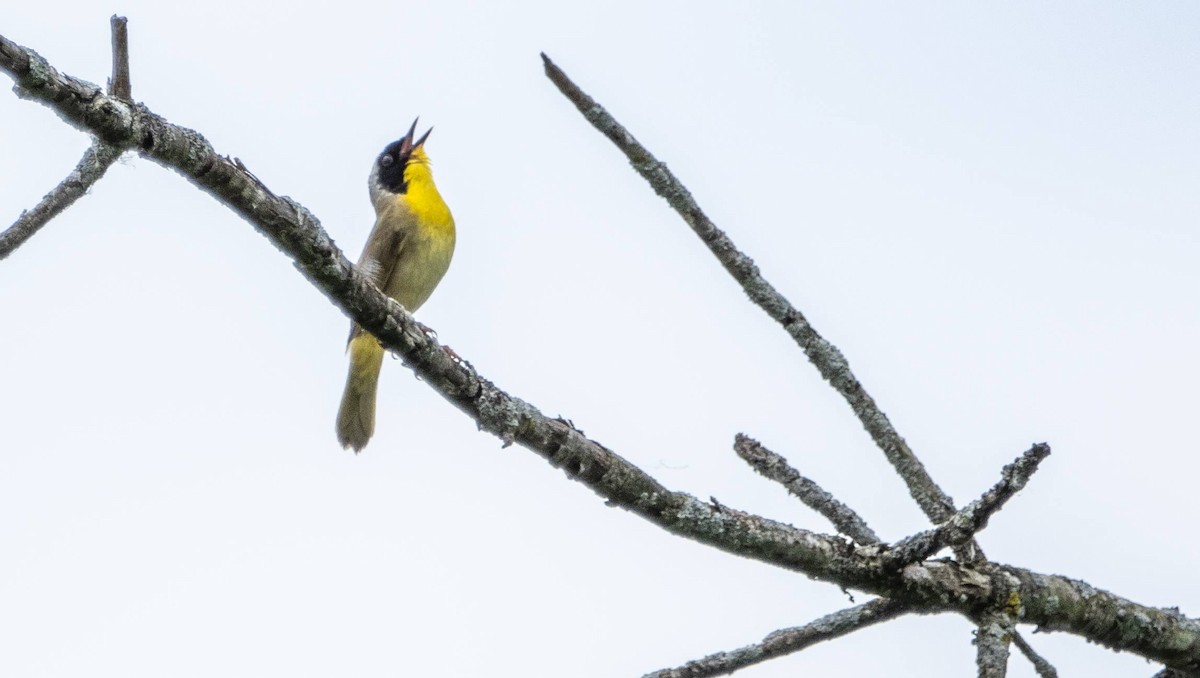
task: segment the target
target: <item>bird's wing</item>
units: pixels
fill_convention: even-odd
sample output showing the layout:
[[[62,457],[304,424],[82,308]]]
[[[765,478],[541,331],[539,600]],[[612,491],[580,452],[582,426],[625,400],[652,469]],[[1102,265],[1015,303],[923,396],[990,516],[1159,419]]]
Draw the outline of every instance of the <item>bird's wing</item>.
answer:
[[[402,256],[412,230],[407,220],[387,219],[380,215],[371,231],[357,265],[361,272],[367,275],[378,288],[384,290]],[[348,343],[364,331],[358,324],[352,322]]]

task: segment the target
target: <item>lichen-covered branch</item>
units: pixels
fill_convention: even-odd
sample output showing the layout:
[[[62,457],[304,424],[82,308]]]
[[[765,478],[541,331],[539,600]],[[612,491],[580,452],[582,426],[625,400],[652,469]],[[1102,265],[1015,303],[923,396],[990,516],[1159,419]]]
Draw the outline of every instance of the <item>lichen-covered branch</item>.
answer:
[[[907,605],[893,600],[881,598],[819,618],[803,626],[779,630],[770,634],[761,642],[726,652],[719,652],[674,668],[661,670],[648,674],[643,678],[703,678],[730,674],[738,670],[778,657],[796,652],[821,642],[837,638],[878,623],[892,619],[911,610]]]
[[[814,481],[805,477],[790,465],[784,457],[768,449],[756,440],[740,433],[736,435],[734,447],[736,453],[761,475],[781,484],[787,491],[830,521],[840,533],[847,535],[857,543],[865,545],[879,543],[880,539],[854,510],[838,500]]]
[[[1131,652],[1183,671],[1200,672],[1200,624],[1175,611],[1146,607],[1071,579],[988,562],[969,564],[932,560],[890,571],[883,567],[886,545],[856,546],[836,537],[817,534],[728,507],[718,507],[667,488],[633,464],[575,429],[567,420],[547,417],[535,407],[503,391],[429,336],[400,305],[383,294],[349,262],[311,213],[292,199],[274,194],[236,161],[217,154],[202,135],[169,122],[145,108],[104,94],[96,85],[57,72],[39,55],[0,36],[0,69],[15,77],[19,96],[48,105],[68,123],[121,148],[134,147],[146,158],[176,171],[250,223],[293,261],[298,270],[340,309],[402,357],[424,382],[469,416],[477,426],[507,443],[519,443],[598,494],[610,505],[622,507],[668,531],[729,552],[843,586],[891,598],[921,613],[952,612],[975,618],[981,610],[1003,607],[1021,622],[1039,625],[1046,631],[1067,631],[1112,648]]]
[[[847,402],[864,427],[906,484],[912,497],[934,524],[944,523],[956,510],[951,498],[934,482],[922,464],[854,374],[842,353],[816,331],[803,314],[764,278],[752,259],[738,249],[731,239],[708,218],[683,184],[596,101],[583,91],[543,53],[542,57],[546,75],[596,129],[602,133],[624,153],[634,168],[676,211],[701,239],[731,276],[738,282],[751,300],[784,328],[820,373]],[[981,557],[981,551],[976,547],[960,555],[970,560]]]
[[[11,226],[0,234],[0,260],[4,259],[38,232],[48,221],[62,212],[85,194],[91,186],[103,176],[107,170],[121,155],[122,149],[97,140],[84,153],[74,170],[35,206],[29,210],[23,212]]]
[[[978,673],[978,678],[1005,678],[1009,654],[1009,645],[1011,638],[1011,625],[1002,613],[993,613],[985,616],[977,628],[975,639]]]

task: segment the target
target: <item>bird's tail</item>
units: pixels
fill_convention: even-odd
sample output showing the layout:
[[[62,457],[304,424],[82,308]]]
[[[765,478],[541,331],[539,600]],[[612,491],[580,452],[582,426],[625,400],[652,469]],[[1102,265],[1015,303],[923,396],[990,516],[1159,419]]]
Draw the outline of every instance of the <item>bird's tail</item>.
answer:
[[[351,448],[357,453],[365,447],[374,431],[377,386],[384,350],[375,337],[365,332],[361,332],[351,340],[349,346],[350,362],[347,380],[337,419],[337,432],[338,440],[344,448]]]

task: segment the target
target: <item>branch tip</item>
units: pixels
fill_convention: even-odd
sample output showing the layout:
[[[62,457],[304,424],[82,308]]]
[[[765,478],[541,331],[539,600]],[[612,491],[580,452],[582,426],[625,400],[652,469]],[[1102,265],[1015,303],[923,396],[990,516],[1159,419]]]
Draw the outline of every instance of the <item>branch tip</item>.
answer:
[[[853,509],[841,502],[814,481],[804,476],[787,462],[785,458],[763,446],[760,442],[742,433],[735,435],[734,449],[738,456],[748,463],[759,474],[782,485],[787,491],[809,507],[829,520],[839,532],[849,537],[855,542],[862,545],[879,543],[880,539],[859,515]]]
[[[109,95],[128,101],[132,98],[131,89],[128,40],[127,21],[126,17],[113,15],[110,20],[112,47],[112,77],[109,82]]]

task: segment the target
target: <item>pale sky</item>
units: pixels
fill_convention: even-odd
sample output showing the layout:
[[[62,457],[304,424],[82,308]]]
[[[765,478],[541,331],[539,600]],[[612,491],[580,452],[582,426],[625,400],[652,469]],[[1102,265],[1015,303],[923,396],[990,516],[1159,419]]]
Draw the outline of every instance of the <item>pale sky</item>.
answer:
[[[1196,384],[1200,379],[1200,132],[1200,7],[1190,3],[923,3],[355,3],[106,3],[49,1],[0,7],[0,34],[37,50],[61,71],[102,84],[109,72],[109,15],[129,16],[134,97],[243,162],[272,189],[304,203],[354,260],[373,221],[365,183],[374,156],[420,115],[438,184],[458,221],[458,249],[447,277],[417,317],[498,386],[575,425],[673,488],[823,533],[832,528],[732,454],[735,433],[755,436],[857,510],[888,541],[928,526],[868,435],[781,329],[752,305],[691,232],[541,75],[543,50],[676,172],[711,216],[845,356],[935,478],[961,504],[978,497],[1031,442],[1048,441],[1054,455],[979,538],[993,560],[1068,575],[1143,603],[1198,614]],[[615,508],[522,448],[502,446],[391,359],[384,366],[376,437],[360,457],[338,448],[332,426],[345,374],[346,319],[252,228],[172,172],[130,155],[83,199],[0,265],[0,676],[20,677],[635,676],[748,643],[852,604],[838,588],[680,539]],[[748,678],[805,675],[973,675],[972,625],[957,616],[903,618],[739,673]],[[89,142],[45,107],[0,95],[0,229],[65,176]],[[1063,675],[1152,675],[1157,667],[1062,634],[1025,633]],[[1014,655],[1009,676],[1034,676],[1029,663]]]

